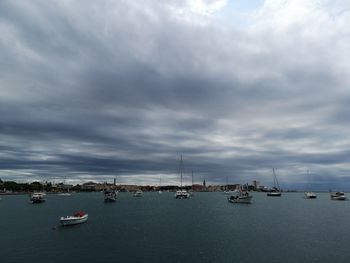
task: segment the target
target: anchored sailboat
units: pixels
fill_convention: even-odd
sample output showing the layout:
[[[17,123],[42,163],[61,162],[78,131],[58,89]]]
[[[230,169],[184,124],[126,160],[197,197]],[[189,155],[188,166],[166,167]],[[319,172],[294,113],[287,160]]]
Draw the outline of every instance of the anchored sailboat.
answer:
[[[177,199],[186,199],[190,197],[190,195],[186,190],[182,189],[182,185],[183,169],[183,163],[182,156],[181,154],[180,165],[180,169],[179,167],[180,171],[180,190],[176,191],[175,195],[173,196]]]
[[[104,191],[104,202],[116,202],[117,198],[118,192],[115,188],[116,188],[116,177],[114,180],[114,184],[113,188],[106,188]]]
[[[306,191],[304,195],[305,199],[316,199],[317,197],[317,196],[314,192],[310,191]],[[307,179],[309,179],[309,170],[307,170]]]
[[[270,190],[271,191],[267,193],[267,196],[278,197],[282,196],[281,195],[281,190],[275,173],[275,169],[273,168],[274,185],[274,187]]]

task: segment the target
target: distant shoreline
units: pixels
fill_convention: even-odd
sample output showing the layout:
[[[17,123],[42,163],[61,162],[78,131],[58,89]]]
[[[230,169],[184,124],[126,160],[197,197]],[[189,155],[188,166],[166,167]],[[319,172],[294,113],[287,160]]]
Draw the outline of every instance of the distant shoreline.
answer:
[[[28,195],[34,192],[0,192],[0,196],[11,195]],[[101,191],[99,191],[77,191],[74,193],[97,193]],[[307,191],[296,191],[292,190],[294,191],[283,191],[283,193],[304,193]],[[215,193],[223,193],[223,191],[197,191],[195,192]],[[46,194],[54,195],[55,194],[59,194],[59,192],[46,192]],[[329,191],[314,191],[312,192],[319,193],[329,193]],[[268,192],[260,191],[251,191],[249,192],[258,193],[266,193]],[[150,193],[154,192],[158,192],[156,191],[145,191]],[[128,193],[126,190],[125,193]],[[168,191],[171,192],[175,192],[173,191]],[[128,191],[131,192],[133,191]]]

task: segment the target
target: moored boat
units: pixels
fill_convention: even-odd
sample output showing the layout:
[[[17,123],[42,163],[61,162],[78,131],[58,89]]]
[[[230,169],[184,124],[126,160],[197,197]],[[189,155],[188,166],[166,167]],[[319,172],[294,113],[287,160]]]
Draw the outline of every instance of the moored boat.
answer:
[[[67,192],[62,192],[57,195],[61,196],[71,196],[71,193]]]
[[[143,195],[143,194],[142,190],[137,190],[134,194],[133,196],[136,197],[142,197]]]
[[[267,194],[267,196],[274,197],[280,197],[282,195],[280,187],[275,173],[275,169],[273,167],[273,174],[274,182],[274,186]]]
[[[344,192],[330,192],[331,201],[332,200],[345,201],[349,200],[348,199],[345,194]]]
[[[248,193],[250,192],[246,191],[239,191],[234,194],[228,197],[228,202],[235,203],[241,203],[250,204],[252,200],[253,196]]]
[[[73,225],[83,223],[87,221],[88,219],[88,214],[82,211],[78,211],[80,212],[75,213],[71,216],[67,216],[63,217],[60,218],[60,223],[64,226]]]
[[[190,194],[185,190],[180,190],[176,191],[176,192],[174,196],[176,199],[185,199],[190,198]]]
[[[181,189],[182,187],[183,171],[183,163],[182,156],[181,154],[180,160],[180,164],[179,169],[180,173],[180,190],[177,190],[174,195],[174,198],[179,199],[186,199],[190,198],[190,194],[186,191],[187,190]]]
[[[104,202],[115,202],[117,199],[117,191],[113,190],[105,190],[104,193]]]
[[[42,192],[36,192],[31,195],[30,196],[30,200],[33,204],[42,203],[46,201],[46,194]]]
[[[317,197],[317,195],[313,192],[305,192],[305,196],[304,194],[305,199],[316,199]]]
[[[281,196],[281,192],[275,189],[272,189],[271,191],[267,193],[267,196],[274,197],[280,197]]]
[[[317,197],[317,196],[314,192],[310,191],[306,191],[308,192],[305,192],[304,197],[306,199],[316,199]],[[309,176],[310,178],[309,171],[309,170],[307,170],[307,179],[309,182]]]

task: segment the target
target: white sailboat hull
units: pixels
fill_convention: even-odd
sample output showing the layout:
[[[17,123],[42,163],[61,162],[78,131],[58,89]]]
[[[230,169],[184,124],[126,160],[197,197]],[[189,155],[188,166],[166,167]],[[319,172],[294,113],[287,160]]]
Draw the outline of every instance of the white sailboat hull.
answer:
[[[276,197],[280,197],[281,195],[281,193],[279,192],[271,192],[267,193],[267,196]]]

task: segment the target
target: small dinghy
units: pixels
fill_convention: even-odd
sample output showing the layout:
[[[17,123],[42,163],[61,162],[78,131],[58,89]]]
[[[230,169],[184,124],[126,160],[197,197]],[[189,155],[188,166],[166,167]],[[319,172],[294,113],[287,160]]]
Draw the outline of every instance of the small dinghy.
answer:
[[[78,212],[73,214],[73,216],[69,216],[61,217],[60,219],[60,223],[64,226],[73,225],[83,223],[87,221],[88,219],[88,214],[82,211],[80,211]]]

